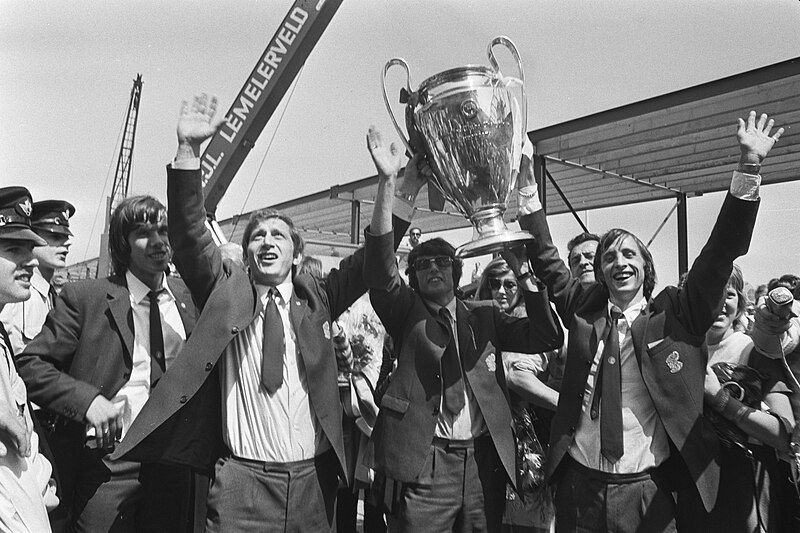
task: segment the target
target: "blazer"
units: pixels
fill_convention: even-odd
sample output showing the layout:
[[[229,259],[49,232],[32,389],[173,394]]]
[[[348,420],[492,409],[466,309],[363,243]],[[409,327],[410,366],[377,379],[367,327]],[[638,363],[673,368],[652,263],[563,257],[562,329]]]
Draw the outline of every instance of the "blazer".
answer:
[[[200,172],[168,169],[169,234],[175,253],[175,261],[200,312],[195,331],[173,366],[174,372],[167,372],[112,456],[140,460],[158,459],[192,466],[210,473],[217,459],[224,450],[221,425],[222,402],[217,365],[228,344],[260,314],[261,308],[256,289],[244,269],[232,262],[224,260],[205,225],[206,217]],[[339,460],[342,473],[346,472],[342,425],[342,409],[339,398],[336,361],[329,324],[367,290],[362,279],[363,248],[351,255],[323,281],[305,273],[294,277],[290,316],[305,367],[312,409]]]
[[[132,310],[130,304],[130,296],[124,276],[113,276],[105,279],[76,281],[65,285],[59,298],[59,304],[48,315],[40,333],[31,341],[17,359],[20,375],[25,382],[29,400],[57,415],[63,423],[56,423],[47,441],[52,445],[52,461],[58,473],[58,492],[64,506],[71,501],[75,481],[80,474],[80,454],[86,439],[85,414],[94,398],[101,394],[108,399],[112,399],[130,378],[134,338]],[[167,277],[167,282],[176,302],[187,337],[191,335],[196,313],[186,286],[179,279]]]
[[[438,418],[441,394],[440,360],[449,341],[447,330],[439,317],[433,314],[418,293],[405,284],[401,278],[390,245],[392,238],[391,233],[378,237],[367,235],[364,273],[373,306],[395,343],[397,366],[381,399],[379,416],[372,434],[375,447],[375,468],[390,478],[404,482],[413,482],[420,474],[433,439]],[[456,318],[459,352],[465,373],[487,425],[489,432],[509,480],[516,481],[515,444],[511,413],[502,360],[502,351],[535,353],[553,349],[563,343],[563,332],[549,305],[545,292],[523,292],[529,318],[512,317],[501,312],[493,301],[474,302],[456,301]]]
[[[742,200],[728,194],[724,202],[708,241],[691,267],[682,290],[669,285],[649,301],[647,307],[631,326],[634,349],[642,376],[671,444],[672,457],[695,485],[707,510],[714,507],[719,481],[719,442],[712,427],[703,417],[704,380],[708,355],[704,336],[717,314],[718,306],[732,269],[733,260],[748,250],[759,202]],[[584,392],[591,365],[606,323],[608,290],[598,283],[585,290],[573,279],[553,244],[544,213],[540,211],[520,218],[520,226],[532,232],[536,238],[528,247],[528,254],[537,275],[549,288],[555,305],[569,333],[565,371],[557,411],[552,423],[549,453],[545,468],[546,476],[551,477],[572,443],[580,415]]]
[[[63,417],[82,424],[89,406],[96,396],[101,394],[111,400],[129,379],[133,363],[132,359],[134,336],[130,296],[124,275],[97,280],[83,280],[66,284],[61,292],[59,304],[47,317],[41,331],[18,357],[19,372],[26,384],[31,401]],[[167,277],[167,282],[174,297],[188,338],[195,322],[196,312],[187,289],[180,279]]]

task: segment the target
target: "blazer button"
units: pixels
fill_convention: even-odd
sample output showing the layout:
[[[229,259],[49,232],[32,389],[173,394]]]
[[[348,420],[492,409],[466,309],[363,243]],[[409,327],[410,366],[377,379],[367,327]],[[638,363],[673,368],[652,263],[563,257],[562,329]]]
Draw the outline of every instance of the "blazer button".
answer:
[[[574,434],[576,430],[576,428],[575,426],[571,426],[569,430],[570,434]]]
[[[126,380],[130,379],[130,373],[127,372],[123,374],[123,378]]]
[[[236,335],[239,333],[239,329],[237,326],[233,326],[235,327],[232,327],[231,332],[232,335]]]
[[[432,414],[434,415],[438,415],[439,413],[439,407],[437,406],[432,410]]]
[[[205,365],[205,370],[207,371],[211,371],[213,367],[213,364],[209,362]]]
[[[440,380],[440,373],[438,372],[437,371],[434,375],[434,377],[437,381]]]
[[[179,400],[179,401],[181,404],[185,404],[187,401],[188,400],[186,395],[182,395]]]

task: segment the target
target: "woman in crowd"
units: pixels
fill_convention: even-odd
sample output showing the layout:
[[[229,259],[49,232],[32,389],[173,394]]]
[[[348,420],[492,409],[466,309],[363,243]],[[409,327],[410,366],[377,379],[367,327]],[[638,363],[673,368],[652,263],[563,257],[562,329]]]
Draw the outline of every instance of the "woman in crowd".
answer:
[[[530,402],[554,411],[558,401],[558,393],[546,386],[540,378],[547,368],[548,354],[528,354],[503,352],[502,356],[506,372],[507,384],[511,392],[512,413],[517,439],[517,492],[509,485],[506,492],[506,507],[503,520],[503,532],[545,532],[550,530],[554,515],[551,493],[544,484],[542,471],[546,441],[540,438],[543,428],[537,422],[537,418],[533,410],[528,407]],[[476,292],[476,300],[495,300],[503,312],[513,316],[526,317],[525,306],[521,304],[521,296],[516,278],[504,259],[499,257],[492,260],[483,271]]]
[[[753,341],[737,327],[748,305],[741,270],[735,264],[721,302],[719,315],[706,334],[709,356],[705,387],[706,405],[708,415],[719,430],[722,438],[720,453],[721,469],[720,487],[716,506],[710,515],[708,531],[743,532],[778,531],[778,499],[771,489],[770,476],[774,478],[777,465],[776,453],[788,453],[792,414],[788,396],[790,391],[783,382],[753,373],[748,377],[735,379],[740,384],[761,382],[763,393],[763,403],[756,393],[753,401],[748,401],[749,394],[740,399],[740,388],[734,384],[722,385],[713,367],[718,363],[750,367],[758,371],[764,364],[762,357],[753,350]]]

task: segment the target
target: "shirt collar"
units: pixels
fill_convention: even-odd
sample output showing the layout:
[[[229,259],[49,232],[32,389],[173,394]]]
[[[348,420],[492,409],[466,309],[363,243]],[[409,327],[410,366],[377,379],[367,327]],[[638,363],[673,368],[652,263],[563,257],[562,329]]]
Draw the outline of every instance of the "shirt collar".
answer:
[[[151,289],[134,275],[130,271],[126,271],[125,278],[133,302],[140,303],[148,298],[148,295]],[[171,299],[175,299],[167,283],[166,275],[162,275],[160,289],[165,290]]]
[[[626,322],[630,325],[645,309],[648,302],[646,298],[642,297],[639,301],[631,305],[623,312]],[[608,316],[611,316],[611,312],[612,308],[619,308],[609,300],[607,303],[607,308]]]
[[[425,301],[428,306],[432,311],[433,313],[438,315],[441,308],[446,307],[450,313],[453,321],[455,321],[456,317],[456,304],[457,300],[454,296],[444,307],[432,301],[426,299]]]
[[[289,302],[293,289],[293,282],[289,280],[275,286],[282,298],[283,302]],[[261,301],[265,306],[268,293],[271,286],[256,284],[256,288]]]
[[[30,281],[32,287],[43,296],[47,297],[49,293],[50,285],[48,281],[43,277],[37,267],[34,271]]]

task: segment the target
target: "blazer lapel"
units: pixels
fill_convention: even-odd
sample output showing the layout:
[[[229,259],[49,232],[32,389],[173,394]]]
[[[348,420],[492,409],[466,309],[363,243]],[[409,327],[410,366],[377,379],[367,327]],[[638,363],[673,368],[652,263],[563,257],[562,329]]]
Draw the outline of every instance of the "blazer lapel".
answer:
[[[606,335],[606,329],[608,326],[607,306],[604,306],[590,316],[588,321],[592,324],[592,338],[590,341],[590,351],[584,354],[589,361],[593,361],[595,357],[600,340],[604,339]]]
[[[176,283],[168,277],[167,282],[176,300],[176,304],[184,329],[186,337],[187,339],[189,337],[194,327],[197,318],[193,316],[188,312],[186,301],[191,301],[191,297],[186,288],[181,284]]]
[[[110,312],[125,347],[123,354],[125,361],[128,366],[132,366],[132,354],[134,338],[134,333],[133,316],[130,304],[130,296],[124,278],[116,276],[108,279],[110,284],[107,294],[107,299]]]

